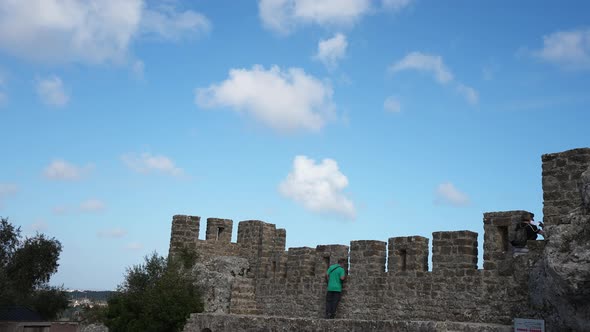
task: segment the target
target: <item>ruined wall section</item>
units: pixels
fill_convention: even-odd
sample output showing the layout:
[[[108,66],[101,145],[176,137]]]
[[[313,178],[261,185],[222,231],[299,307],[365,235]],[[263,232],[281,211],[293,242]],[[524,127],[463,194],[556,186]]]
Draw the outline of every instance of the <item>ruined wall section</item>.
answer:
[[[582,202],[579,185],[582,173],[589,169],[590,163],[590,148],[583,148],[570,150],[558,153],[546,154],[542,156],[542,179],[544,206],[543,211],[544,221],[548,226],[559,225],[563,223],[569,223],[567,216],[571,213],[581,210]]]

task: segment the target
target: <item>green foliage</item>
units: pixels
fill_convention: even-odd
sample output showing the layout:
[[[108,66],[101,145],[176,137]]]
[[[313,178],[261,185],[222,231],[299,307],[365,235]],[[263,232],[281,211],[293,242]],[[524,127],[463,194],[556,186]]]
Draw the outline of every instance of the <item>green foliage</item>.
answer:
[[[198,258],[199,258],[197,252],[186,247],[183,247],[180,251],[179,255],[179,259],[180,263],[182,263],[183,268],[188,269],[192,268],[195,264]]]
[[[15,227],[5,218],[0,218],[0,305],[27,305],[39,312],[44,319],[53,319],[68,306],[67,296],[62,288],[50,287],[46,284],[52,275],[57,272],[59,255],[62,249],[61,243],[54,238],[49,238],[42,234],[37,234],[33,237],[22,239],[20,227]]]
[[[106,315],[109,307],[103,306],[98,306],[96,305],[91,307],[91,306],[86,305],[82,307],[82,308],[78,318],[81,323],[85,325],[92,324],[101,323],[106,320]]]
[[[69,300],[67,294],[62,288],[46,286],[40,289],[39,289],[32,293],[28,300],[28,305],[32,307],[43,317],[48,320],[55,320],[58,316],[69,304]]]
[[[190,313],[202,312],[203,308],[200,294],[194,283],[194,278],[189,274],[184,273],[177,262],[169,262],[166,258],[159,256],[155,252],[150,256],[146,256],[143,264],[133,266],[127,269],[127,273],[124,282],[118,287],[118,293],[109,300],[106,315],[105,324],[112,332],[125,331],[177,331],[181,330]]]

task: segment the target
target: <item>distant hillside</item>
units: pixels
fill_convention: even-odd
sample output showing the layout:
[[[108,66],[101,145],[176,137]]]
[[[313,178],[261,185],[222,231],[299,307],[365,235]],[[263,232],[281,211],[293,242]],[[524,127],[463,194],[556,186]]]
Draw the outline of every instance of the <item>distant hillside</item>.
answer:
[[[88,299],[92,301],[106,301],[116,292],[112,291],[85,291],[76,290],[72,291],[68,291],[69,299],[74,300]]]

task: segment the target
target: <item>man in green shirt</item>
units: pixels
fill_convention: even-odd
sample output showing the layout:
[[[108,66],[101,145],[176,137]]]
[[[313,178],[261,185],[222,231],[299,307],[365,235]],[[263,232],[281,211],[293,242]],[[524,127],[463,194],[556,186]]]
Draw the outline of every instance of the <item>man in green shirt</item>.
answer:
[[[326,302],[326,318],[331,319],[335,318],[336,310],[338,304],[341,298],[342,284],[346,277],[344,268],[348,259],[342,258],[338,260],[338,264],[331,265],[328,269],[326,273],[325,277],[328,283],[327,289]]]

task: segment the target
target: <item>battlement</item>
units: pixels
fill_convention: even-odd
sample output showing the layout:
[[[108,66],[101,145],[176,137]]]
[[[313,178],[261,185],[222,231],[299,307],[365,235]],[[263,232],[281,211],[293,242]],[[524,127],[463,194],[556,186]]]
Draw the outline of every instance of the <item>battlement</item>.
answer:
[[[306,276],[322,276],[328,266],[337,262],[339,258],[346,258],[350,263],[349,273],[353,275],[369,275],[379,273],[428,272],[429,250],[429,239],[422,236],[392,237],[386,242],[375,240],[356,240],[350,242],[350,246],[340,245],[319,245],[315,248],[304,247],[285,250],[286,236],[286,229],[277,229],[276,225],[259,220],[248,220],[239,222],[237,242],[231,242],[233,222],[231,219],[207,218],[205,241],[198,239],[201,216],[174,215],[172,223],[172,234],[170,244],[170,255],[174,256],[184,249],[196,252],[199,260],[217,256],[235,256],[249,259],[252,275],[259,278],[280,278]],[[463,231],[432,232],[432,272],[460,269],[477,269],[478,255],[478,233],[465,230]],[[514,224],[520,221],[524,215],[532,213],[525,211],[512,211],[484,213],[484,270],[496,270],[499,264],[510,257],[511,247],[508,240]]]

